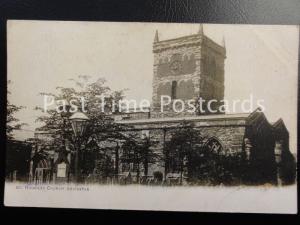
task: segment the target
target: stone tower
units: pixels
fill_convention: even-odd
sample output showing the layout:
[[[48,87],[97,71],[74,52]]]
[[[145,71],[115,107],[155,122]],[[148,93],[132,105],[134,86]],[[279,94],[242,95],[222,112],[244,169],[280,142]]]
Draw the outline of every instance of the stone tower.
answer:
[[[212,99],[221,100],[224,98],[224,63],[226,56],[225,42],[223,38],[222,46],[218,44],[206,36],[204,33],[202,24],[200,24],[198,33],[192,35],[166,40],[159,40],[158,32],[156,30],[153,46],[154,59],[153,78],[152,111],[152,117],[173,116],[179,114],[172,112],[172,109],[167,109],[165,113],[161,114],[161,96],[163,95],[170,96],[173,103],[176,99],[180,99],[186,102],[191,99],[197,100],[200,96],[203,99],[208,100]],[[184,115],[192,113],[183,112]]]

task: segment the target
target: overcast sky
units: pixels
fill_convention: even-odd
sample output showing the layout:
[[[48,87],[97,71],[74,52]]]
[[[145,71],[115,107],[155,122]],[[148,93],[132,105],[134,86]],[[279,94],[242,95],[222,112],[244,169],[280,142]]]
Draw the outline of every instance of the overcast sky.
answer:
[[[158,30],[160,40],[188,35],[197,33],[200,24],[133,23],[81,22],[32,21],[8,21],[8,79],[12,81],[9,87],[12,94],[8,96],[10,101],[15,104],[27,107],[16,115],[21,121],[30,124],[21,132],[16,133],[16,138],[21,139],[33,136],[33,130],[39,125],[34,122],[39,113],[32,109],[43,104],[42,99],[37,93],[44,92],[55,92],[55,87],[65,85],[72,85],[68,79],[75,78],[79,75],[89,75],[95,80],[102,77],[106,79],[110,87],[115,90],[128,88],[127,97],[139,101],[143,99],[151,100],[152,90],[153,61],[152,46],[155,30]],[[292,152],[296,152],[297,104],[297,88],[298,44],[299,30],[298,26],[232,25],[226,25],[204,24],[204,33],[218,43],[225,37],[227,54],[225,65],[225,99],[248,99],[251,94],[257,99],[264,99],[265,113],[270,122],[275,122],[278,118],[283,118],[290,132],[291,140],[290,146]]]

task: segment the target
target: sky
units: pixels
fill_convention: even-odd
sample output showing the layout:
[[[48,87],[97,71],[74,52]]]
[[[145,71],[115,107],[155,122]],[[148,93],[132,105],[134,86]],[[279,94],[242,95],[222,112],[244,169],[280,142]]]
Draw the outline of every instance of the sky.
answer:
[[[7,97],[13,104],[27,106],[15,115],[18,119],[28,124],[23,130],[15,133],[16,139],[24,139],[33,136],[34,129],[41,125],[34,122],[39,114],[34,108],[43,104],[43,99],[38,93],[43,92],[55,92],[57,86],[66,86],[73,85],[69,79],[78,77],[80,75],[89,75],[94,80],[105,78],[111,89],[116,90],[128,88],[126,95],[128,99],[135,99],[139,101],[143,99],[151,99],[152,92],[153,58],[152,47],[156,29],[161,40],[194,34],[198,32],[199,24],[157,23],[80,22],[64,21],[34,21],[10,20],[7,25],[8,59],[8,80],[12,80],[8,88],[12,94]],[[254,99],[264,99],[265,113],[269,122],[274,122],[282,117],[290,133],[290,147],[292,152],[297,152],[297,83],[298,69],[299,27],[292,25],[245,25],[203,24],[204,34],[220,44],[224,36],[226,45],[225,76],[225,99],[229,100],[240,99],[248,99],[251,94]]]

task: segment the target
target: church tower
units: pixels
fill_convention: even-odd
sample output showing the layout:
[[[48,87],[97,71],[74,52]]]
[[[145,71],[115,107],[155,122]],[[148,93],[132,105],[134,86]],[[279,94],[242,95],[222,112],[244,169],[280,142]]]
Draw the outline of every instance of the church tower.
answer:
[[[198,32],[192,35],[166,40],[159,40],[159,34],[156,30],[153,46],[154,59],[153,74],[152,117],[176,116],[179,113],[174,113],[171,108],[167,109],[165,113],[161,113],[161,95],[169,96],[172,102],[179,99],[185,102],[192,99],[196,100],[200,97],[207,101],[213,99],[220,100],[224,99],[224,64],[226,56],[225,40],[221,46],[209,38],[204,34],[203,25],[200,24]],[[184,115],[192,113],[183,112]],[[218,105],[213,106],[218,108]]]

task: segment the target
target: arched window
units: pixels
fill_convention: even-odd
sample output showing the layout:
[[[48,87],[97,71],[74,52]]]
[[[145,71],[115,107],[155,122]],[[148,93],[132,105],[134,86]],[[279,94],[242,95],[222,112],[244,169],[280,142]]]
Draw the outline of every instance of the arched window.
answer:
[[[177,81],[172,81],[171,95],[171,99],[176,99],[177,89]]]
[[[207,142],[205,144],[206,149],[212,152],[213,153],[220,153],[223,149],[222,145],[218,139],[214,137],[210,138],[209,138]]]

